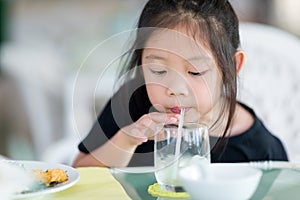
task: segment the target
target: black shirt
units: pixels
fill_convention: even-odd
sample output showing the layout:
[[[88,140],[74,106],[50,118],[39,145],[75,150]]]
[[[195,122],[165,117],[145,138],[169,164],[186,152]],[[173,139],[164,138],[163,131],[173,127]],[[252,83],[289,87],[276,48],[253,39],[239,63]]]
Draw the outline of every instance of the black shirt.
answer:
[[[134,91],[129,99],[120,89],[106,105],[89,133],[83,141],[78,146],[79,150],[84,153],[89,153],[105,143],[121,128],[139,119],[143,115],[149,113],[151,110],[152,106],[148,98],[145,86],[130,88]],[[253,110],[243,104],[240,104],[252,114],[254,118],[254,122],[250,129],[239,135],[231,137],[225,140],[225,144],[217,149],[213,149],[211,153],[211,162],[243,162],[267,160],[274,160],[287,161],[288,159],[286,152],[280,140],[268,131],[261,121],[256,115]],[[142,166],[153,165],[153,160],[154,142],[150,140],[136,147],[135,153],[130,161],[129,166]],[[219,139],[211,136],[211,144],[212,144]],[[127,91],[131,86],[122,89]]]
[[[268,129],[264,126],[262,122],[256,115],[252,109],[243,104],[240,104],[254,116],[254,122],[252,126],[248,130],[241,134],[236,136],[228,137],[227,144],[224,149],[220,148],[213,153],[211,155],[212,162],[247,162],[251,161],[274,160],[287,161],[288,159],[286,152],[281,141],[277,137],[270,133]]]

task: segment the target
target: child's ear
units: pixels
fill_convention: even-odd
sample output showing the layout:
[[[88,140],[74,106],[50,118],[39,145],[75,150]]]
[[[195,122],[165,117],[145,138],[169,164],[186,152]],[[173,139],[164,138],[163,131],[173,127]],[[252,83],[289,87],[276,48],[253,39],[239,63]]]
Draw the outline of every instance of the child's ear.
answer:
[[[245,53],[243,51],[239,50],[235,53],[236,72],[238,75],[241,70],[244,64],[245,58]]]

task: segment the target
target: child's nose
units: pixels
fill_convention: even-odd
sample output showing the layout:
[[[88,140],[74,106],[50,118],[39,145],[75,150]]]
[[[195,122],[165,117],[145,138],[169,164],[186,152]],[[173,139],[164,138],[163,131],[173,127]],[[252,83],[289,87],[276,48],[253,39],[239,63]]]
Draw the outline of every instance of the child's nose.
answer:
[[[188,94],[189,93],[187,80],[183,77],[175,77],[177,78],[172,78],[169,82],[167,90],[167,94],[170,96],[187,96]]]

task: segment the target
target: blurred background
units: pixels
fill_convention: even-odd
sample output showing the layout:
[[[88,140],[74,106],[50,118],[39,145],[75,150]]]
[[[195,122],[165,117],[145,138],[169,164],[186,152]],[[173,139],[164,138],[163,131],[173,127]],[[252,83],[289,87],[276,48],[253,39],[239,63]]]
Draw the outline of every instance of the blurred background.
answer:
[[[30,159],[59,162],[70,164],[77,150],[77,144],[88,132],[97,114],[113,90],[114,74],[114,67],[107,68],[108,64],[106,58],[113,58],[122,46],[121,42],[127,38],[119,35],[134,27],[145,0],[84,0],[0,0],[0,12],[1,16],[0,37],[0,155],[15,159]],[[272,25],[300,38],[300,0],[231,0],[241,22],[254,22]],[[88,56],[99,43],[101,51],[95,52],[94,56]],[[114,66],[110,62],[108,66]]]

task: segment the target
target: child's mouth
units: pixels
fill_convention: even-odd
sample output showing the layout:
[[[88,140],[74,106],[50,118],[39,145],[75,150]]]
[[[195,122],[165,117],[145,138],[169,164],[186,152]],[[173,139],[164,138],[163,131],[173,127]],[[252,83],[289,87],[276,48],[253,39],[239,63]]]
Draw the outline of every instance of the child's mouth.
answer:
[[[180,114],[181,110],[181,108],[179,107],[175,107],[170,109],[171,111],[172,112],[176,114]],[[189,109],[190,108],[185,108],[185,112],[187,112]]]

